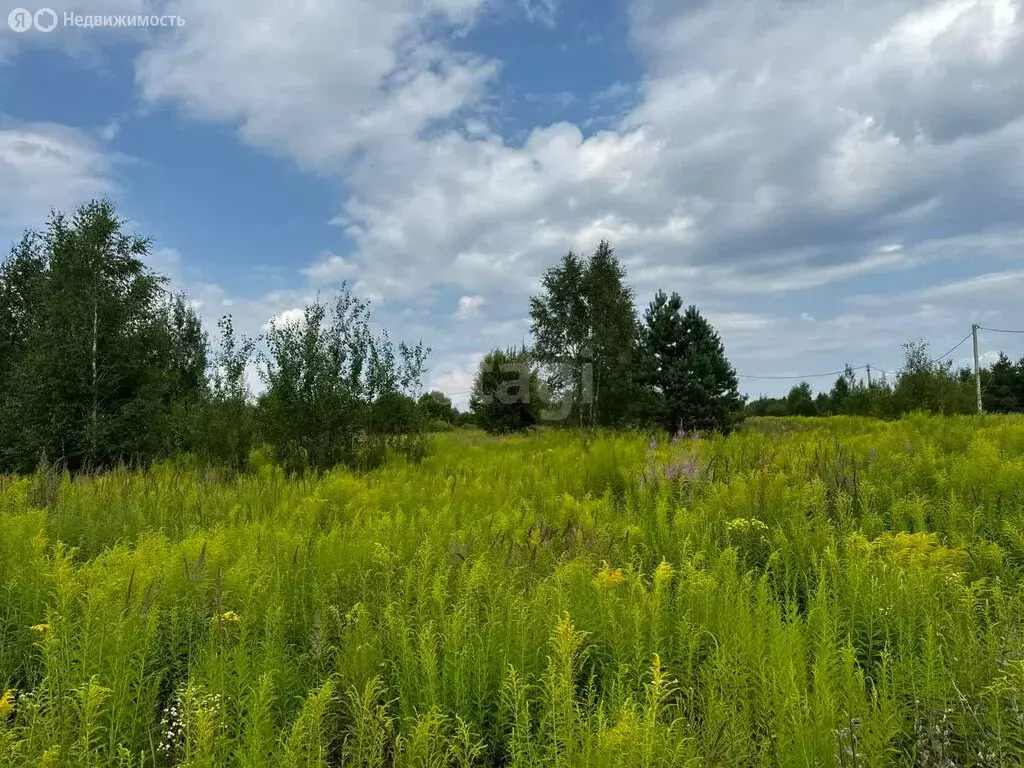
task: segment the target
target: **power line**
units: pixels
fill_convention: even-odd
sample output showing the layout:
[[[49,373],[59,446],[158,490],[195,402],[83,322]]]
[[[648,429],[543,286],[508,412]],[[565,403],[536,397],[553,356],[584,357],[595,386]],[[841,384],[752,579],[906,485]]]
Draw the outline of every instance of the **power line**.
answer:
[[[986,327],[978,326],[978,330],[983,330],[991,332],[1001,333],[1016,334],[1024,334],[1024,330],[1011,330],[990,328]]]
[[[856,371],[871,368],[868,364],[841,370],[827,372],[788,376],[784,375],[759,375],[737,374],[738,379],[787,381],[810,379],[844,375],[847,370]],[[930,360],[930,364],[937,363],[950,355],[972,337],[973,333],[970,333],[941,355]],[[978,326],[978,329],[997,333],[1024,334],[1024,330],[1018,330],[998,329]],[[878,368],[873,369],[885,375],[896,375],[896,372]],[[471,392],[448,393],[450,397],[466,394],[471,394]]]
[[[969,339],[972,338],[973,333],[974,332],[970,333],[955,345],[942,355],[931,360],[930,363],[935,363],[940,361],[946,357],[958,348]]]
[[[738,378],[746,379],[767,380],[799,380],[804,379],[837,376],[843,375],[847,370],[843,370],[794,376],[765,376],[737,374]],[[868,365],[863,365],[848,369],[853,371],[865,369]]]

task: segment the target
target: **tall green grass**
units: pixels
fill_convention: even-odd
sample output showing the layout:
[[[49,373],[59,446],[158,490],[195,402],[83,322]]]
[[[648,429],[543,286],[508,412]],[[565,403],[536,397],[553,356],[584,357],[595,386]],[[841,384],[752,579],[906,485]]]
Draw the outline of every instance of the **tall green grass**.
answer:
[[[179,463],[74,479],[46,474],[0,480],[0,765],[9,766],[850,766],[1020,766],[1024,760],[1024,418],[912,418],[891,424],[859,419],[754,422],[732,437],[649,445],[645,436],[551,432],[500,439],[460,432],[440,436],[422,464],[392,461],[372,474],[290,478],[263,461],[248,475],[214,474]]]

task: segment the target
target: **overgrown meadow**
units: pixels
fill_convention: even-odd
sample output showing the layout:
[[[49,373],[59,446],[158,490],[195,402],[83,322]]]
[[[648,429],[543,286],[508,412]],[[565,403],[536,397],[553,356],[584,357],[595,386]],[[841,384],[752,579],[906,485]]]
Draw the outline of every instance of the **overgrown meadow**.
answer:
[[[647,437],[543,431],[526,437],[490,438],[464,431],[439,436],[420,465],[395,459],[370,474],[290,478],[256,454],[252,473],[232,476],[177,463],[74,479],[42,473],[0,484],[0,765],[9,766],[927,766],[1020,765],[1024,756],[1024,418],[910,418],[891,423],[839,417],[826,420],[752,421],[731,437],[649,444]]]

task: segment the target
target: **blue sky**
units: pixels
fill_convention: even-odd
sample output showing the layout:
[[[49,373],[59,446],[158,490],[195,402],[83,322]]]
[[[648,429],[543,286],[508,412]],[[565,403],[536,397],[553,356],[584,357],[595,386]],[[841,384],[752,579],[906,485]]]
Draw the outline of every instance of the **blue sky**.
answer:
[[[15,33],[0,21],[0,240],[7,247],[25,227],[41,225],[51,208],[66,209],[96,195],[110,195],[138,232],[154,237],[153,265],[193,297],[210,328],[226,312],[249,334],[345,280],[374,304],[376,321],[396,337],[421,338],[433,349],[428,383],[464,403],[476,362],[487,349],[528,340],[527,302],[543,270],[570,248],[587,251],[607,237],[627,265],[642,308],[658,288],[677,291],[712,318],[738,371],[747,376],[796,376],[869,363],[878,371],[899,367],[902,342],[924,337],[937,355],[965,336],[972,324],[1024,329],[1024,12],[1018,0],[697,0],[313,0],[300,4],[263,0],[83,0],[82,5],[49,5],[62,15],[175,15],[182,25],[147,29],[70,27]],[[984,333],[981,352],[1024,355],[1024,337]],[[780,393],[794,381],[743,378],[746,393]],[[966,344],[952,356],[959,365],[969,362]]]

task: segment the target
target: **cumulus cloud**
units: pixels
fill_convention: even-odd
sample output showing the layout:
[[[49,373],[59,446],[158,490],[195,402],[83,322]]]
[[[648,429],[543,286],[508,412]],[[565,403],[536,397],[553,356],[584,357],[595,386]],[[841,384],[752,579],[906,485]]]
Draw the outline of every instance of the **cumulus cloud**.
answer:
[[[868,2],[789,0],[628,0],[629,38],[645,72],[639,83],[609,83],[605,93],[626,105],[598,131],[568,123],[534,126],[520,142],[493,131],[481,102],[501,74],[501,63],[467,48],[459,35],[488,10],[482,0],[349,0],[306,3],[301,13],[275,2],[172,0],[161,5],[188,20],[175,34],[151,37],[137,63],[137,81],[146,100],[177,104],[188,116],[236,125],[243,140],[345,184],[336,222],[349,247],[304,269],[305,286],[254,303],[265,318],[296,305],[307,288],[346,278],[366,297],[420,301],[437,284],[458,285],[465,298],[484,298],[495,325],[517,343],[526,300],[544,268],[570,247],[586,251],[607,237],[627,262],[641,301],[658,286],[678,291],[708,310],[744,369],[792,369],[798,361],[829,368],[889,351],[889,365],[898,362],[898,342],[926,332],[939,346],[975,318],[1010,313],[1024,220],[1024,17],[1019,0],[875,0]],[[435,351],[464,366],[469,352],[446,341]],[[105,168],[86,164],[86,179],[106,178]],[[553,2],[515,2],[520,7],[555,10]]]
[[[176,99],[196,115],[238,122],[246,139],[306,162],[325,163],[359,146],[362,155],[344,169],[348,195],[339,217],[353,252],[326,259],[313,270],[327,274],[340,267],[391,299],[411,298],[433,283],[452,283],[486,299],[494,311],[522,312],[542,270],[568,248],[587,249],[607,237],[627,261],[640,293],[677,285],[718,320],[729,347],[752,367],[778,367],[803,358],[830,367],[889,349],[891,365],[898,361],[898,342],[921,332],[955,335],[977,306],[882,293],[867,314],[861,297],[845,305],[835,288],[874,276],[928,284],[932,265],[1011,253],[1024,208],[1024,18],[1013,0],[946,0],[924,7],[910,0],[880,0],[873,3],[723,0],[681,4],[667,0],[631,0],[629,35],[646,68],[632,109],[596,133],[568,123],[537,126],[517,145],[474,119],[472,131],[422,131],[428,122],[472,108],[499,69],[497,62],[440,47],[419,29],[425,17],[410,5],[394,2],[376,23],[365,19],[357,42],[370,65],[352,73],[321,37],[325,16],[292,20],[286,36],[252,28],[225,47],[199,33],[146,55],[139,77],[148,96]],[[763,296],[833,290],[824,306],[807,306],[814,324]],[[467,3],[447,18],[469,21],[480,9]],[[446,63],[424,80],[416,62]],[[262,67],[277,89],[251,76],[251,66]],[[380,85],[396,69],[406,72],[397,85]]]
[[[280,328],[287,326],[301,325],[305,317],[305,313],[303,308],[298,307],[285,310],[273,316],[263,327],[265,331],[275,327]]]
[[[477,295],[473,296],[462,296],[459,300],[455,316],[460,320],[466,320],[471,319],[477,316],[485,301],[484,297]]]
[[[302,270],[305,275],[312,281],[319,284],[335,283],[351,276],[355,273],[355,266],[343,256],[336,254],[328,254],[321,260]]]
[[[109,153],[85,132],[64,126],[41,123],[24,123],[0,119],[0,227],[7,232],[41,225],[51,209],[64,209],[90,198],[110,194],[116,190],[115,172],[118,159]]]
[[[151,101],[176,101],[190,115],[203,119],[237,123],[244,138],[261,149],[290,157],[317,172],[339,171],[352,152],[369,144],[379,148],[417,133],[480,97],[488,80],[496,73],[495,64],[470,53],[455,51],[445,44],[443,33],[471,23],[483,0],[353,0],[309,2],[299,9],[271,0],[232,0],[214,5],[201,0],[175,0],[165,6],[188,20],[176,33],[160,37],[138,58],[137,78],[144,96]]]

